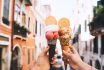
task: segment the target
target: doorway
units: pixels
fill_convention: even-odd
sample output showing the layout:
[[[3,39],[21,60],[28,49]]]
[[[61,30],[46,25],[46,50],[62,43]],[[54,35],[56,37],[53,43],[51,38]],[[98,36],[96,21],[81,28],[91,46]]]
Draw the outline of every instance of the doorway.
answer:
[[[18,47],[14,47],[16,48],[12,51],[12,55],[11,66],[11,70],[22,70],[21,65],[21,56],[20,49]]]
[[[99,61],[97,60],[96,59],[95,66],[98,70],[101,70],[101,66]]]

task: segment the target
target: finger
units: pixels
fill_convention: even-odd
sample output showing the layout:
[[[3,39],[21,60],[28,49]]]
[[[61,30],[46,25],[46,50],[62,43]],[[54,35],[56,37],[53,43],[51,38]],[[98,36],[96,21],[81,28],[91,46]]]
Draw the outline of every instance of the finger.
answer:
[[[54,57],[52,58],[53,62],[56,58]]]
[[[71,57],[71,53],[68,53],[63,50],[63,55],[67,57],[65,58],[67,58]]]
[[[77,53],[77,52],[74,46],[70,46],[70,49],[72,53]]]
[[[56,62],[54,59],[51,63],[51,64],[55,64]]]
[[[56,60],[55,62],[56,58],[54,57],[53,56],[51,63],[51,64],[55,64]]]
[[[47,47],[43,49],[43,53],[46,54],[47,54],[47,53],[49,50],[49,46],[47,46]]]

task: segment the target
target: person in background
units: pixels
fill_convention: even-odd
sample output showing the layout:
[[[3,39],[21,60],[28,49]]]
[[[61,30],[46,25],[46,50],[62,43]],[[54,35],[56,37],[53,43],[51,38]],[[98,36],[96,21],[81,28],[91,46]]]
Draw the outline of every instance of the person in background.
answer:
[[[82,61],[78,53],[74,47],[70,47],[71,51],[72,52],[68,53],[63,50],[63,58],[67,59],[67,63],[75,70],[97,70],[97,69],[93,67]],[[36,62],[35,65],[35,69],[38,70],[49,70],[50,69],[48,57],[47,52],[48,54],[49,48],[49,47],[45,48],[43,50],[38,58],[37,64]],[[54,58],[54,60],[55,60],[55,59]]]

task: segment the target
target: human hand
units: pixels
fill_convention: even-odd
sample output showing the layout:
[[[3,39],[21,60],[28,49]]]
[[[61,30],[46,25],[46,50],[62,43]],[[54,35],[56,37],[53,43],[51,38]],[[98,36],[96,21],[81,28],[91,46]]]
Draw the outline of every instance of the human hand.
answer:
[[[70,46],[70,51],[71,49],[70,53],[68,53],[63,50],[63,58],[67,59],[68,64],[75,70],[97,70],[97,69],[93,67],[82,61],[78,53],[74,47],[72,46]]]
[[[63,58],[66,59],[67,59],[67,63],[74,69],[76,69],[74,70],[78,69],[79,62],[80,63],[82,63],[83,62],[80,57],[78,53],[74,47],[72,46],[70,46],[70,53],[68,53],[63,50]]]
[[[47,54],[49,50],[49,47],[45,48],[44,48],[42,52],[40,54],[38,58],[37,64],[39,69],[40,70],[49,70],[50,68],[48,56]]]

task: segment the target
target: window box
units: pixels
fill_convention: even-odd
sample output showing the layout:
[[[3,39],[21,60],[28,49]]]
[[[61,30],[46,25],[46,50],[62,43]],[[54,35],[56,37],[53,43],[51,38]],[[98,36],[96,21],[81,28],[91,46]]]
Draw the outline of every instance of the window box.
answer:
[[[28,6],[32,6],[32,4],[30,0],[25,0],[25,5]]]

